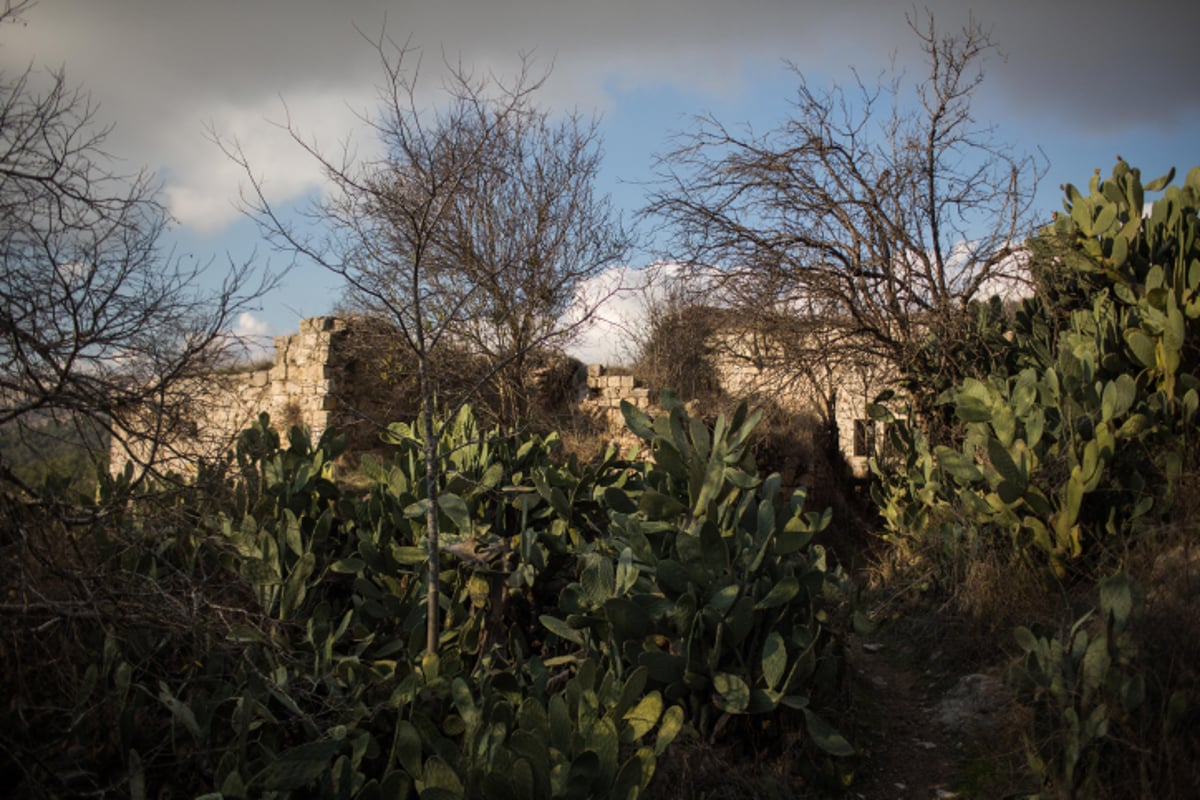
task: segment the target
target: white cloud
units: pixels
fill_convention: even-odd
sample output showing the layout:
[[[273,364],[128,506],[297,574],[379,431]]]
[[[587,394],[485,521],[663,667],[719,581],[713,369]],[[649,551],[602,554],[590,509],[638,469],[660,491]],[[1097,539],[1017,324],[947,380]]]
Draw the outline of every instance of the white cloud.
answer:
[[[574,304],[563,317],[563,326],[578,325],[578,331],[567,348],[569,354],[586,363],[617,363],[621,357],[621,343],[628,338],[623,328],[622,308],[628,305],[630,290],[625,286],[631,272],[626,266],[614,266],[589,280],[582,282],[577,289]],[[585,316],[591,317],[585,321],[579,322]]]
[[[269,203],[278,205],[328,184],[318,161],[286,130],[289,121],[303,141],[337,162],[347,145],[353,150],[358,142],[353,133],[363,127],[355,109],[366,107],[369,94],[346,87],[300,93],[288,98],[242,106],[227,105],[210,109],[201,125],[204,109],[194,110],[195,122],[176,126],[176,130],[195,130],[196,148],[190,157],[168,156],[174,165],[164,191],[172,215],[181,223],[204,233],[219,230],[239,215],[238,200],[250,181],[243,168],[200,132],[207,125],[226,147],[238,149],[261,184]],[[363,141],[356,155],[370,157],[379,147],[375,141]]]
[[[271,357],[273,353],[273,343],[272,328],[270,324],[249,312],[242,312],[238,317],[232,330],[232,335],[237,339],[237,343],[243,350],[242,356],[244,360],[252,362]]]
[[[235,334],[239,336],[252,337],[266,337],[271,335],[271,326],[266,321],[258,319],[251,312],[242,312],[238,317],[234,329]]]
[[[566,315],[568,320],[582,308],[596,308],[592,319],[582,327],[579,335],[568,349],[569,354],[586,363],[598,363],[610,365],[629,363],[636,357],[639,344],[648,324],[650,308],[661,299],[671,282],[678,279],[682,268],[675,264],[656,263],[640,269],[619,266],[610,268],[579,287],[575,308]]]

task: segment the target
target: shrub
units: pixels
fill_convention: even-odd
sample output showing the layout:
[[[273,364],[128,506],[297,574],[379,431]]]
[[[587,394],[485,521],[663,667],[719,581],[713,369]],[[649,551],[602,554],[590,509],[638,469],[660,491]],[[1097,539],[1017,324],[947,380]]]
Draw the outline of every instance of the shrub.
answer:
[[[1062,292],[1058,298],[1087,296],[1087,302],[1069,311],[1069,324],[1051,341],[1047,305],[1036,298],[1021,305],[1009,351],[997,355],[992,373],[983,379],[967,378],[939,398],[958,420],[960,434],[935,440],[878,405],[875,415],[892,423],[893,442],[907,461],[897,475],[885,476],[878,498],[893,536],[930,535],[952,543],[975,537],[1006,543],[1016,557],[1042,556],[1059,576],[1070,570],[1085,577],[1122,556],[1127,545],[1168,517],[1179,478],[1194,460],[1193,434],[1200,397],[1200,305],[1193,296],[1200,287],[1200,168],[1193,169],[1183,187],[1169,186],[1170,175],[1143,186],[1137,172],[1120,161],[1108,181],[1093,180],[1089,197],[1068,185],[1067,210],[1042,237],[1058,243],[1059,259],[1040,269],[1065,271],[1083,292]],[[1167,187],[1163,197],[1143,215],[1143,192]]]
[[[21,649],[0,651],[22,723],[0,739],[13,760],[0,767],[17,797],[119,791],[141,798],[162,790],[230,797],[633,797],[645,793],[659,759],[676,738],[751,730],[745,721],[793,714],[805,731],[811,759],[844,758],[852,749],[825,721],[823,705],[840,672],[840,578],[810,539],[829,519],[803,510],[803,492],[784,497],[778,476],[759,479],[748,456],[754,418],[743,408],[711,432],[671,398],[658,421],[625,409],[654,459],[621,461],[613,448],[588,465],[551,458],[557,436],[508,437],[482,430],[468,406],[449,423],[439,449],[441,637],[436,655],[425,650],[427,564],[423,445],[412,425],[390,425],[388,459],[363,459],[369,483],[359,495],[340,489],[333,470],[346,441],[330,430],[316,444],[298,427],[282,442],[265,415],[241,436],[229,461],[202,469],[196,481],[209,491],[131,497],[127,475],[104,479],[104,522],[80,531],[45,526],[36,537],[5,534],[5,566],[40,565],[20,573],[19,587],[42,599],[11,633]],[[38,509],[18,504],[4,510],[14,519]]]

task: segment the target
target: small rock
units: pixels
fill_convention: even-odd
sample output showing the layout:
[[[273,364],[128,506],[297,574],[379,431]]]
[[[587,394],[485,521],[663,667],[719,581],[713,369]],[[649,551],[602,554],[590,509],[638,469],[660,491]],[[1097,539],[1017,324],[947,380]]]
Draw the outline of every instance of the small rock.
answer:
[[[915,743],[917,746],[927,750],[932,750],[937,749],[937,745],[933,742],[918,740]]]
[[[862,647],[863,651],[870,654],[876,653],[882,650],[884,646],[882,643],[868,642],[863,642]]]
[[[996,713],[1012,702],[1012,694],[1000,679],[987,675],[977,673],[962,677],[947,693],[937,707],[937,719],[944,726],[952,730],[961,732],[972,731],[977,732],[994,724]]]

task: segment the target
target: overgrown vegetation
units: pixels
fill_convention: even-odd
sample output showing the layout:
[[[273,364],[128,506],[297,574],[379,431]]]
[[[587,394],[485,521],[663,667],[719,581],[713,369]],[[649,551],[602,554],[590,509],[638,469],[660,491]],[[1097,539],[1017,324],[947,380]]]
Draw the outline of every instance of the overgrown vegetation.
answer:
[[[846,545],[861,546],[863,535],[874,523],[868,499],[860,493],[839,442],[835,410],[837,382],[815,372],[830,364],[828,358],[812,369],[796,365],[780,372],[772,360],[757,360],[741,349],[742,341],[728,341],[730,332],[746,330],[735,311],[696,304],[680,284],[660,286],[660,296],[647,298],[647,322],[640,338],[635,364],[636,374],[654,390],[671,389],[696,413],[711,421],[720,413],[731,413],[739,403],[748,400],[762,413],[753,445],[755,460],[765,472],[779,473],[785,487],[806,486],[810,508],[832,508],[839,521],[839,535],[833,543],[841,547],[840,555],[853,557]],[[758,332],[764,348],[775,342],[776,325]],[[746,372],[747,378],[730,387],[731,367]],[[823,395],[813,391],[813,386],[829,387]],[[804,353],[792,353],[798,362],[803,360]]]
[[[104,481],[100,492],[115,512],[84,529],[52,524],[17,496],[4,495],[11,518],[27,521],[5,531],[4,569],[15,577],[3,607],[10,619],[2,657],[14,721],[2,734],[4,779],[17,797],[116,792],[144,798],[160,791],[228,796],[629,797],[644,795],[673,742],[801,755],[809,781],[836,781],[853,749],[830,725],[827,709],[840,681],[842,578],[812,539],[830,517],[803,511],[804,492],[783,495],[778,476],[758,478],[748,452],[756,417],[743,407],[710,430],[666,394],[663,415],[653,420],[629,406],[625,415],[653,459],[620,460],[614,449],[592,464],[553,463],[554,437],[517,440],[480,431],[468,407],[450,421],[438,443],[443,628],[436,655],[425,647],[424,445],[417,426],[392,425],[389,458],[363,463],[372,483],[361,496],[340,491],[331,470],[344,442],[329,433],[314,445],[296,428],[284,446],[265,417],[241,436],[234,459],[165,502],[148,494],[110,503],[129,489],[127,475]]]
[[[402,332],[385,319],[358,314],[348,309],[341,312],[347,331],[338,343],[340,364],[346,375],[343,385],[351,390],[336,397],[338,403],[337,428],[348,437],[348,451],[355,456],[378,449],[381,434],[392,421],[416,419],[422,407],[418,358],[405,346]],[[547,434],[570,421],[583,380],[582,363],[552,348],[537,348],[525,354],[523,390],[528,396],[522,401],[525,417],[506,416],[501,399],[489,377],[491,368],[487,360],[460,346],[444,344],[430,356],[430,373],[439,403],[449,410],[470,402],[482,428],[502,427],[508,430]]]
[[[879,471],[878,499],[894,558],[915,559],[917,573],[934,577],[960,606],[980,597],[971,577],[976,564],[999,565],[1009,587],[1059,586],[1072,601],[1097,602],[1090,592],[1098,587],[1100,609],[1040,635],[1017,628],[1036,725],[1030,736],[1030,762],[1046,793],[1064,796],[1187,796],[1196,786],[1194,741],[1185,733],[1197,714],[1196,675],[1167,654],[1195,637],[1194,614],[1179,615],[1170,629],[1142,624],[1138,598],[1152,588],[1156,603],[1179,592],[1164,576],[1188,574],[1195,562],[1186,544],[1194,525],[1187,493],[1197,472],[1194,438],[1200,385],[1197,339],[1200,329],[1200,168],[1191,169],[1182,185],[1172,185],[1173,173],[1143,184],[1138,170],[1119,160],[1109,178],[1093,177],[1086,193],[1067,185],[1064,211],[1030,243],[1040,292],[1017,308],[1009,332],[980,330],[979,340],[990,343],[975,375],[955,384],[940,395],[944,424],[922,425],[910,413],[876,405],[873,413],[889,423],[895,449],[903,460],[896,471]],[[987,608],[997,611],[1018,599],[1000,583]],[[1034,612],[1042,629],[1056,624],[1045,607]],[[1162,192],[1151,205],[1145,192]]]
[[[667,155],[651,209],[670,222],[689,269],[720,308],[677,293],[652,316],[638,371],[663,393],[658,415],[622,407],[639,449],[568,452],[548,424],[574,394],[577,366],[554,351],[597,306],[566,318],[577,291],[628,250],[633,238],[593,188],[600,151],[595,121],[553,118],[531,102],[542,81],[524,70],[511,86],[453,70],[442,110],[417,103],[409,51],[380,38],[384,110],[371,124],[389,147],[384,162],[339,166],[296,137],[339,189],[314,209],[330,228],[313,239],[274,212],[249,171],[267,238],[340,274],[372,333],[346,370],[371,375],[393,400],[357,410],[380,448],[363,456],[353,483],[336,474],[347,431],[310,439],[295,403],[285,409],[286,443],[265,415],[239,437],[233,452],[186,478],[159,471],[156,455],[197,419],[195,383],[228,366],[232,317],[270,285],[237,266],[214,294],[194,291],[200,274],[158,248],[167,219],[149,175],[112,173],[89,100],[54,72],[38,95],[32,71],[0,77],[5,304],[0,313],[0,616],[0,685],[7,704],[0,731],[0,782],[13,797],[85,796],[547,798],[830,796],[850,785],[862,764],[844,715],[849,631],[874,628],[850,603],[858,589],[825,538],[863,524],[837,444],[838,392],[851,376],[865,387],[898,366],[907,372],[869,411],[888,428],[889,447],[874,463],[878,608],[954,615],[973,669],[1003,666],[1015,694],[1027,769],[1012,777],[1029,797],[1190,797],[1200,783],[1200,613],[1195,529],[1200,381],[1200,167],[1147,182],[1123,160],[1083,190],[1067,185],[1064,212],[1020,247],[1039,165],[994,143],[969,110],[991,40],[973,22],[957,37],[939,37],[931,19],[914,28],[930,66],[909,107],[896,96],[904,81],[864,91],[859,115],[844,94],[800,83],[791,121],[762,138],[705,119]],[[762,396],[755,412],[721,385],[722,358],[753,364],[768,393],[800,387],[814,411],[799,415]],[[985,295],[1029,266],[1034,294],[1019,302]],[[115,475],[103,463],[114,440],[139,462]]]

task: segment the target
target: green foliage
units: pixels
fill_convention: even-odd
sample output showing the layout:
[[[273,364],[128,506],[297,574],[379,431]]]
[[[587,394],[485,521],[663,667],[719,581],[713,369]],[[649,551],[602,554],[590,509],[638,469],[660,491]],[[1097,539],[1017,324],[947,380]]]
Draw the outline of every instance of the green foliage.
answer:
[[[388,430],[389,458],[362,463],[369,485],[357,496],[338,487],[333,467],[345,443],[330,432],[315,444],[298,428],[282,443],[265,414],[243,434],[227,463],[203,467],[196,481],[207,494],[173,494],[171,517],[151,513],[147,494],[131,494],[130,474],[106,477],[99,489],[113,509],[90,543],[96,577],[130,597],[131,587],[165,587],[148,606],[128,606],[128,618],[113,618],[109,607],[94,609],[103,624],[80,638],[78,686],[60,717],[78,731],[108,730],[91,776],[106,772],[134,797],[165,789],[212,797],[632,798],[645,795],[658,760],[677,737],[740,735],[737,721],[791,713],[806,726],[812,755],[824,761],[852,754],[852,746],[821,717],[842,663],[833,616],[840,603],[840,579],[812,539],[830,520],[803,510],[804,492],[784,498],[778,476],[756,477],[749,448],[756,417],[743,408],[710,431],[668,394],[665,414],[656,421],[627,408],[629,423],[646,441],[647,459],[622,460],[614,447],[587,465],[553,460],[557,436],[513,438],[481,431],[470,408],[461,409],[440,438],[436,502],[443,535],[439,569],[443,631],[436,655],[424,649],[428,567],[424,443],[415,427],[397,423]],[[159,622],[154,602],[176,614]]]
[[[284,621],[296,617],[302,608],[309,589],[320,581],[320,572],[326,568],[335,516],[334,503],[340,494],[331,480],[332,463],[343,451],[345,441],[328,432],[314,449],[301,429],[293,429],[287,450],[280,449],[278,434],[270,428],[269,417],[265,414],[238,438],[237,459],[243,482],[235,493],[235,503],[247,510],[237,525],[226,516],[220,520],[221,531],[236,555],[231,564],[255,591],[263,612]]]
[[[88,503],[94,499],[97,472],[104,469],[108,447],[108,435],[95,421],[82,419],[65,422],[48,417],[39,424],[11,423],[0,427],[0,466],[10,469],[17,479],[41,494],[76,497],[76,502]]]
[[[676,396],[663,393],[664,414],[654,421],[627,403],[622,407],[630,428],[646,442],[652,459],[640,464],[641,481],[620,496],[610,491],[605,496],[613,506],[611,548],[619,556],[611,581],[608,571],[584,572],[581,584],[564,592],[562,606],[575,614],[594,647],[622,647],[627,660],[648,667],[667,697],[685,702],[691,723],[706,737],[723,728],[729,715],[772,713],[781,706],[804,710],[814,745],[835,756],[852,753],[848,743],[825,725],[812,708],[833,691],[840,659],[830,617],[841,587],[839,573],[827,567],[823,548],[812,543],[813,536],[828,525],[830,515],[804,512],[804,490],[783,498],[778,474],[760,480],[754,473],[749,450],[751,432],[759,417],[740,406],[729,421],[720,416],[713,431],[688,416]]]
[[[1148,704],[1145,672],[1133,634],[1134,626],[1141,613],[1140,587],[1121,574],[1104,579],[1099,584],[1099,618],[1093,609],[1076,621],[1062,640],[1037,636],[1024,626],[1016,629],[1016,639],[1025,657],[1013,677],[1033,705],[1035,720],[1027,739],[1030,767],[1045,789],[1069,796],[1095,796],[1112,787],[1119,776],[1120,752],[1137,739],[1138,727],[1157,712]],[[1185,713],[1182,696],[1175,696],[1169,704],[1168,723],[1177,725]],[[1149,786],[1143,786],[1143,794],[1154,794]]]
[[[682,715],[678,706],[667,707],[658,692],[645,693],[646,671],[633,672],[623,683],[591,661],[582,663],[557,692],[547,697],[544,687],[522,687],[511,672],[496,673],[485,680],[477,694],[461,676],[439,685],[450,690],[451,709],[440,721],[419,715],[397,728],[397,739],[402,741],[402,763],[422,797],[433,787],[446,797],[573,798],[605,797],[631,798],[646,790],[657,758],[679,732]],[[544,667],[535,661],[527,675],[542,673]],[[443,735],[460,733],[458,744]],[[435,753],[424,757],[428,744]]]
[[[1061,637],[1038,636],[1023,626],[1016,631],[1024,662],[1015,674],[1035,714],[1028,738],[1030,765],[1048,796],[1164,796],[1195,784],[1179,767],[1193,747],[1184,731],[1190,714],[1191,674],[1148,664],[1142,647],[1163,642],[1142,629],[1140,590],[1126,577],[1096,578],[1128,564],[1169,530],[1189,505],[1184,490],[1197,470],[1196,429],[1200,389],[1200,168],[1191,169],[1182,185],[1172,185],[1173,173],[1143,184],[1138,171],[1119,161],[1107,180],[1095,175],[1086,193],[1067,185],[1065,211],[1029,242],[1037,293],[1016,310],[1009,331],[978,335],[993,344],[976,377],[960,381],[938,395],[940,418],[952,424],[922,426],[880,402],[871,411],[891,424],[890,437],[899,462],[891,473],[876,465],[881,480],[875,491],[891,540],[935,555],[935,577],[945,577],[946,567],[982,548],[1009,553],[1012,562],[1048,566],[1077,585],[1097,581],[1100,609],[1081,618]],[[1147,192],[1162,192],[1151,205]]]
[[[1184,187],[1169,186],[1170,174],[1143,186],[1137,171],[1119,161],[1110,180],[1092,179],[1089,196],[1068,185],[1065,213],[1033,243],[1033,251],[1051,259],[1036,266],[1043,286],[1054,285],[1055,293],[1025,301],[1017,313],[1009,348],[996,353],[985,379],[966,378],[938,398],[959,423],[955,435],[931,442],[907,422],[892,426],[893,442],[906,462],[895,476],[884,475],[877,497],[893,536],[931,533],[955,547],[968,538],[1010,542],[1015,554],[1041,553],[1060,576],[1070,568],[1083,570],[1165,518],[1182,470],[1190,463],[1200,388],[1200,257],[1200,168],[1191,170]],[[1162,197],[1144,214],[1144,191],[1166,188]],[[880,417],[894,419],[892,412],[878,407]]]

